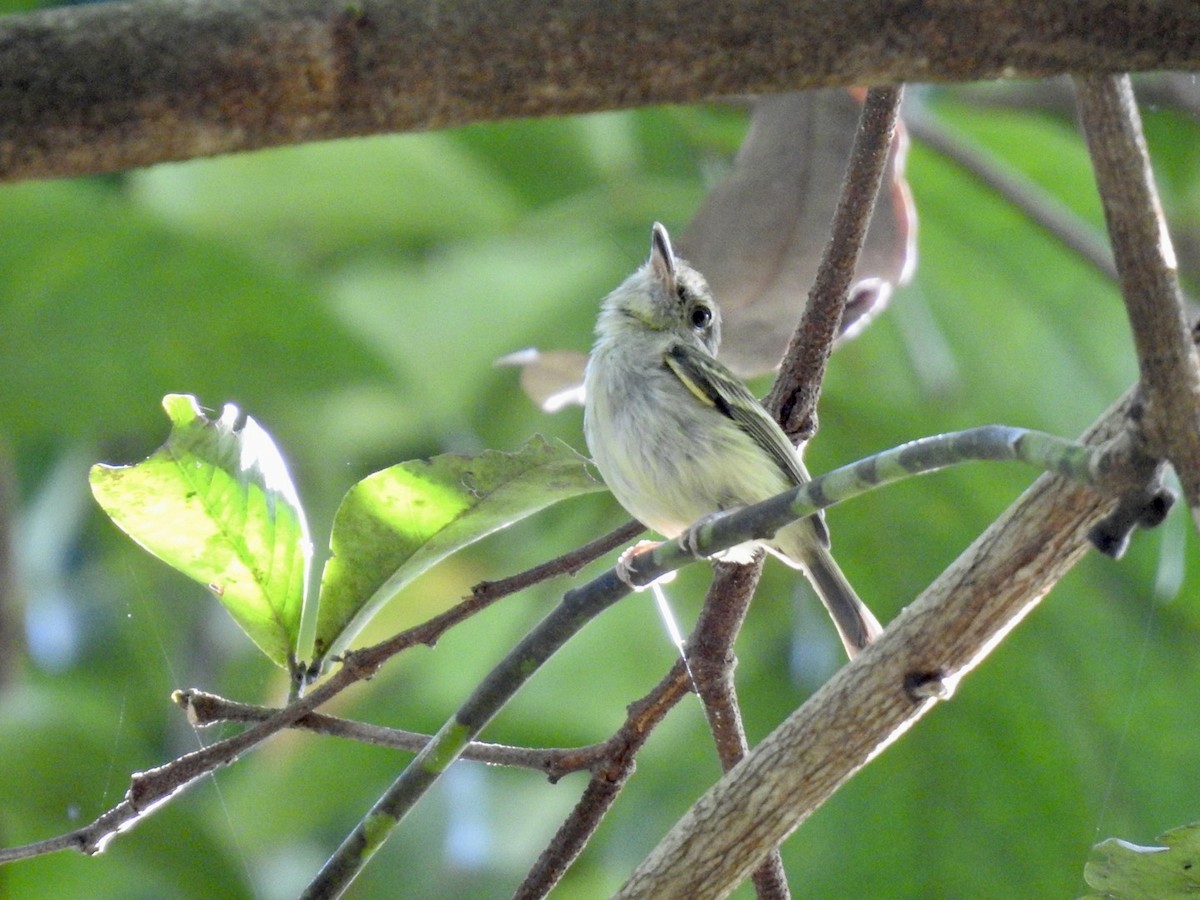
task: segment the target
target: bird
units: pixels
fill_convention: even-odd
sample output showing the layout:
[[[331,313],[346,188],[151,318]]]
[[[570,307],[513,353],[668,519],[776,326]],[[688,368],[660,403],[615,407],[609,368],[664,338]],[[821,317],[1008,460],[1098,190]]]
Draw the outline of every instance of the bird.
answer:
[[[760,502],[810,480],[799,450],[744,384],[716,358],[721,336],[721,313],[704,276],[673,250],[666,227],[657,222],[652,226],[649,258],[603,300],[595,329],[596,338],[585,372],[584,434],[593,461],[618,503],[643,524],[667,538],[688,537],[693,526],[721,512]],[[850,658],[854,657],[881,633],[882,627],[856,593],[830,553],[828,530],[819,512],[783,527],[769,540],[732,547],[722,559],[748,563],[759,545],[807,576],[828,611]]]

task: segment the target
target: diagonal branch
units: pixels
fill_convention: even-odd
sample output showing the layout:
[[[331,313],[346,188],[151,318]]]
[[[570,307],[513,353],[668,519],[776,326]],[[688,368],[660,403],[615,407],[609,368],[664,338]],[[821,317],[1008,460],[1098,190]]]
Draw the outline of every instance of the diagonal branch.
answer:
[[[904,106],[904,123],[911,135],[972,175],[988,188],[1002,197],[1101,274],[1115,281],[1117,275],[1110,248],[1100,232],[1081,219],[1076,213],[1035,182],[955,133],[920,103],[911,103]]]
[[[581,852],[613,804],[634,770],[636,757],[653,730],[666,715],[691,690],[691,681],[684,661],[679,659],[658,685],[647,695],[629,706],[626,721],[602,747],[607,748],[604,757],[591,766],[592,776],[573,810],[560,826],[554,837],[531,868],[525,879],[514,893],[514,900],[532,900],[543,897],[555,886]]]
[[[200,0],[178,3],[135,0],[61,8],[0,19],[0,180],[54,177],[121,170],[166,161],[339,137],[434,128],[512,117],[554,115],[831,86],[1162,69],[1200,69],[1200,7],[1192,0],[1145,2],[1102,0],[962,0],[956,3],[912,3],[905,0],[794,0],[731,0],[718,6],[691,0],[626,0],[618,5],[588,0]]]
[[[577,858],[633,772],[637,753],[666,712],[693,686],[700,694],[724,770],[731,768],[745,753],[746,743],[732,682],[733,646],[761,574],[761,565],[718,565],[698,620],[687,643],[687,661],[678,660],[663,681],[646,697],[631,706],[628,721],[607,743],[614,749],[608,764],[593,768],[593,775],[581,798],[513,896],[527,900],[544,896],[559,882],[569,865]],[[760,896],[786,897],[786,886],[781,860],[776,859],[755,876]]]
[[[611,532],[561,556],[511,576],[495,581],[484,581],[473,586],[470,600],[487,603],[522,590],[553,577],[564,574],[575,575],[586,565],[608,552],[627,543],[645,531],[645,526],[636,521],[629,521]]]
[[[606,535],[560,557],[499,582],[478,584],[472,595],[450,609],[381,643],[347,653],[339,670],[305,696],[255,722],[244,731],[144,772],[134,773],[125,799],[79,829],[28,845],[0,849],[0,864],[70,849],[90,854],[100,853],[117,833],[126,831],[203,776],[230,763],[277,732],[289,728],[354,683],[371,678],[387,660],[411,646],[435,643],[445,631],[501,598],[538,581],[566,572],[573,572],[642,529],[637,523],[629,523]]]

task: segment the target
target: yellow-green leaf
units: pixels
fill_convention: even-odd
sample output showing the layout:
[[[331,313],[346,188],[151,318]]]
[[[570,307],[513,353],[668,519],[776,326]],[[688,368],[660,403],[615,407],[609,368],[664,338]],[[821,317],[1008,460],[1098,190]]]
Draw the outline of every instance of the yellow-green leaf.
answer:
[[[336,513],[331,541],[332,556],[326,565],[322,579],[315,650],[318,662],[342,651],[367,621],[406,584],[446,556],[561,499],[604,489],[587,471],[587,461],[564,443],[533,437],[515,454],[488,450],[476,456],[451,454],[399,464],[369,476],[349,490]]]
[[[93,495],[117,526],[152,554],[210,589],[249,636],[275,663],[287,667],[297,654],[303,605],[309,576],[312,548],[305,517],[283,459],[269,435],[249,416],[238,426],[239,410],[228,403],[217,420],[207,419],[192,396],[171,394],[162,400],[173,427],[165,444],[143,462],[130,466],[94,465],[89,474]]]

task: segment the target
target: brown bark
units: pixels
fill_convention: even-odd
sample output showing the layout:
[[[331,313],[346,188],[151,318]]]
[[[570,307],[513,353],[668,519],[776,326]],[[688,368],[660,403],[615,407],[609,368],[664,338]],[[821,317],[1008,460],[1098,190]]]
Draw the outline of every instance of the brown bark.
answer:
[[[159,162],[329,138],[441,127],[510,117],[552,115],[822,86],[1200,68],[1200,5],[1191,0],[1149,2],[958,0],[954,2],[731,0],[718,6],[693,0],[197,0],[170,4],[138,0],[63,8],[0,19],[0,181],[123,170]]]

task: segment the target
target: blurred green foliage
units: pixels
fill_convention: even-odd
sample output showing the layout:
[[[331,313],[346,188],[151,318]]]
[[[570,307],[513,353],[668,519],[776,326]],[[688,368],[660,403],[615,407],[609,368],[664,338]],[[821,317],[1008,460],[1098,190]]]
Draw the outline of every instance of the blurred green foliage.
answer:
[[[642,259],[651,220],[682,228],[745,129],[741,112],[707,109],[658,109],[307,146],[154,168],[117,177],[0,187],[0,433],[17,486],[22,607],[8,611],[9,678],[0,688],[0,840],[9,845],[50,836],[92,818],[122,797],[130,775],[214,738],[191,730],[167,698],[176,687],[198,686],[251,702],[280,703],[288,687],[208,596],[127,541],[86,498],[88,464],[136,461],[162,443],[161,395],[184,390],[213,405],[234,401],[272,433],[289,460],[321,555],[338,498],[371,470],[449,450],[514,449],[536,431],[583,448],[578,409],[550,417],[534,409],[495,358],[524,346],[586,350],[599,299]],[[1155,533],[1140,534],[1122,563],[1089,556],[946,703],[850,782],[784,846],[796,891],[812,897],[1043,897],[1079,895],[1089,845],[1110,834],[1141,841],[1200,815],[1192,774],[1200,757],[1200,650],[1193,534],[1178,514]],[[1136,369],[1116,288],[972,177],[918,145],[908,167],[921,221],[918,274],[869,330],[834,355],[808,465],[817,472],[916,436],[996,421],[1074,436],[1133,381]],[[0,894],[15,897],[293,897],[406,761],[392,752],[289,733],[172,802],[94,859],[62,854],[0,868]],[[350,893],[357,897],[494,897],[510,893],[578,796],[580,775],[551,786],[532,773],[458,765],[385,847]],[[1033,479],[1022,466],[977,465],[901,485],[830,513],[840,563],[883,621],[892,618]],[[567,646],[485,733],[489,740],[562,746],[604,739],[671,663],[674,653],[647,595],[624,601]],[[432,731],[567,586],[565,579],[511,598],[339,699],[332,713]],[[625,795],[560,890],[567,897],[609,893],[719,772],[697,703],[685,701],[653,738]],[[771,563],[739,646],[738,677],[752,741],[767,733],[842,662],[835,632],[795,574]],[[361,637],[371,641],[447,608],[481,579],[502,577],[574,547],[625,520],[603,493],[558,505],[460,554],[420,578]],[[924,93],[936,115],[1074,208],[1089,228],[1102,228],[1083,146],[1070,119],[1043,112],[975,108],[944,92]],[[1177,235],[1200,230],[1200,128],[1167,109],[1147,113],[1152,154],[1164,164],[1163,197]],[[685,626],[695,614],[708,574],[693,566],[670,590]]]

